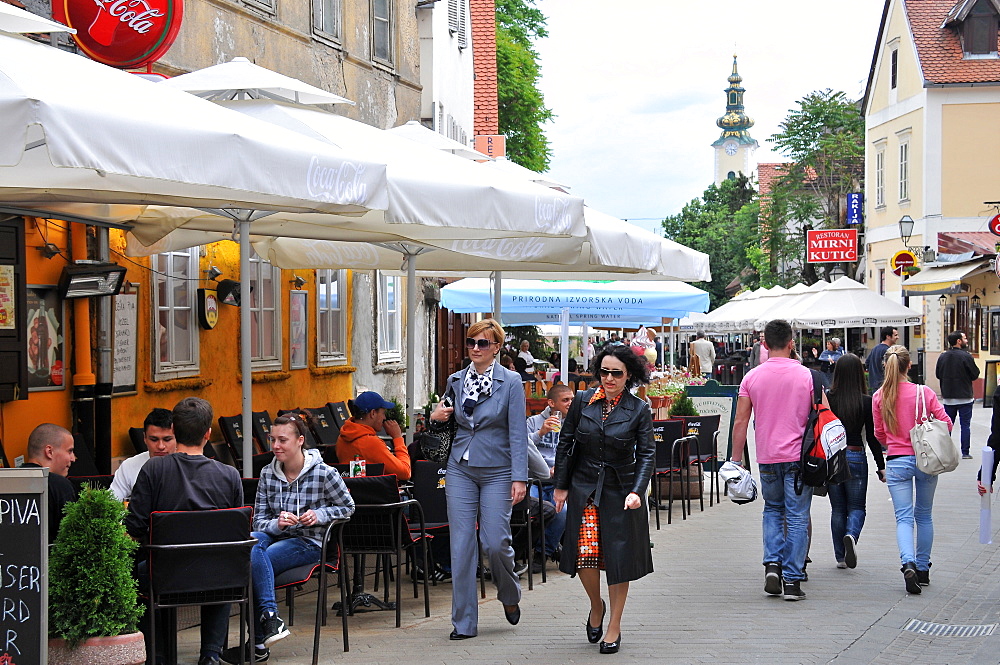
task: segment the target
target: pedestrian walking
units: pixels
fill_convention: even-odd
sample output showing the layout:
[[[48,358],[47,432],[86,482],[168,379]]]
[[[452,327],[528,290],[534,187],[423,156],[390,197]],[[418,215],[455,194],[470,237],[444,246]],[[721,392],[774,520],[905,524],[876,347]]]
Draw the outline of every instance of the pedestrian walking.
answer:
[[[866,500],[868,480],[868,465],[864,447],[865,440],[878,469],[877,474],[880,481],[885,483],[885,461],[881,445],[875,434],[871,397],[866,393],[863,362],[854,354],[846,354],[835,363],[831,389],[827,395],[831,409],[844,425],[847,438],[847,458],[851,476],[847,482],[830,485],[827,490],[831,506],[831,528],[835,557],[838,568],[855,568],[857,564],[857,543],[866,518]]]
[[[746,374],[740,386],[734,425],[732,461],[741,465],[752,412],[754,420],[756,451],[760,472],[761,492],[764,499],[763,534],[765,577],[765,592],[792,601],[805,599],[800,584],[804,579],[808,542],[809,515],[813,491],[809,486],[800,487],[801,493],[796,492],[796,479],[799,474],[803,432],[813,403],[813,379],[810,370],[793,358],[794,342],[791,326],[785,320],[771,320],[764,329],[764,343],[769,352],[768,360]],[[821,400],[827,406],[825,394]]]
[[[748,365],[749,364],[748,369],[752,369],[761,364],[761,351],[762,345],[759,336],[755,335],[753,339],[753,343],[749,357]]]
[[[982,473],[981,467],[977,476],[979,495],[984,495],[987,491],[992,492],[994,483],[996,479],[997,468],[1000,463],[1000,391],[995,391],[992,399],[993,407],[991,423],[991,430],[987,445],[994,450],[993,463],[991,477],[988,485],[984,485],[981,477]]]
[[[502,367],[496,359],[505,337],[504,329],[493,319],[485,319],[469,326],[465,342],[471,365],[448,377],[446,395],[454,395],[457,408],[440,403],[431,416],[432,421],[445,422],[453,416],[457,425],[447,466],[446,500],[450,524],[452,570],[452,641],[474,638],[478,632],[478,601],[476,574],[480,558],[479,541],[487,559],[506,620],[513,625],[519,623],[521,591],[519,579],[515,573],[510,520],[513,506],[524,500],[528,475],[527,448],[528,435],[525,420],[525,398],[520,376]]]
[[[585,633],[592,644],[600,641],[600,654],[618,653],[622,641],[621,622],[630,583],[652,572],[647,506],[644,497],[655,466],[655,445],[653,440],[651,412],[645,403],[630,392],[631,388],[648,382],[648,365],[626,346],[605,347],[593,364],[601,383],[595,388],[576,394],[563,425],[556,456],[554,496],[557,512],[567,505],[567,516],[559,567],[563,572],[579,576],[590,601]],[[600,572],[603,568],[606,574],[610,606],[610,615],[606,634],[602,626],[608,606],[601,598]]]
[[[899,336],[897,328],[890,326],[886,326],[880,329],[881,342],[872,349],[867,358],[866,363],[866,367],[868,374],[869,389],[872,394],[881,387],[884,375],[884,356],[889,347],[896,344]]]
[[[839,338],[834,337],[826,342],[826,349],[819,355],[819,359],[826,388],[831,387],[833,372],[833,366],[844,354]]]
[[[961,421],[961,450],[963,459],[973,459],[970,453],[971,435],[971,424],[974,400],[973,381],[979,378],[980,371],[975,361],[967,350],[968,342],[966,334],[961,331],[954,331],[948,335],[949,349],[938,358],[935,373],[940,383],[943,407],[953,422]]]
[[[930,559],[934,533],[932,516],[933,502],[938,476],[926,474],[917,467],[909,432],[915,426],[920,391],[924,391],[927,410],[936,418],[947,422],[950,430],[952,423],[933,391],[924,386],[911,383],[906,377],[911,365],[910,352],[902,345],[893,345],[885,354],[883,384],[873,396],[873,415],[876,437],[887,444],[886,480],[895,511],[897,544],[899,549],[906,590],[912,594],[919,594],[922,586],[929,584]]]
[[[698,361],[698,371],[707,379],[711,378],[716,357],[716,352],[715,347],[712,342],[706,339],[704,331],[697,331],[695,341],[690,344],[690,353],[692,357],[697,357]]]

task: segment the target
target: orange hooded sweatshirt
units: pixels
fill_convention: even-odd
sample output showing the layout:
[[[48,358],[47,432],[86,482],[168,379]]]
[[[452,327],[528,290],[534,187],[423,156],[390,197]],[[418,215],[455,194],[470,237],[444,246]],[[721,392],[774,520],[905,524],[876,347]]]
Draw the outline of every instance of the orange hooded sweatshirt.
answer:
[[[341,428],[336,446],[336,451],[340,463],[350,463],[357,455],[368,464],[379,463],[385,464],[385,474],[395,474],[400,481],[408,480],[411,475],[410,458],[403,437],[398,437],[393,440],[394,449],[390,452],[383,440],[377,436],[374,429],[367,425],[356,422],[353,418],[347,420]]]

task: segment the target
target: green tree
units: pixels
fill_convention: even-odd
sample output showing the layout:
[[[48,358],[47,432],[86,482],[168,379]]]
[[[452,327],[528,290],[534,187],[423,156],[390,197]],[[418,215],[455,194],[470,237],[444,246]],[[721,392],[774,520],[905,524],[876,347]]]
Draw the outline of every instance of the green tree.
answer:
[[[506,136],[507,155],[512,161],[540,173],[548,168],[551,152],[547,139],[541,126],[554,117],[552,111],[545,106],[544,98],[538,87],[540,74],[539,57],[533,46],[534,39],[546,37],[545,17],[535,5],[535,0],[496,0],[497,33],[496,38],[499,131]]]
[[[711,256],[713,281],[698,285],[709,292],[712,309],[727,301],[726,287],[738,278],[744,286],[756,285],[756,277],[748,268],[747,248],[756,246],[758,241],[758,217],[754,190],[747,177],[741,174],[740,178],[710,185],[700,198],[689,201],[679,214],[667,217],[662,223],[665,236],[680,243]]]
[[[799,101],[780,125],[780,131],[769,138],[781,153],[792,160],[774,186],[762,216],[766,220],[761,237],[774,240],[773,254],[769,261],[772,272],[783,264],[799,264],[803,281],[811,285],[819,279],[814,264],[805,263],[805,234],[807,230],[845,228],[846,193],[862,190],[864,174],[864,121],[857,103],[848,99],[844,92],[826,90],[812,92]],[[850,275],[855,264],[842,264],[845,271]],[[837,264],[825,264],[827,273]],[[784,279],[774,274],[768,280]]]

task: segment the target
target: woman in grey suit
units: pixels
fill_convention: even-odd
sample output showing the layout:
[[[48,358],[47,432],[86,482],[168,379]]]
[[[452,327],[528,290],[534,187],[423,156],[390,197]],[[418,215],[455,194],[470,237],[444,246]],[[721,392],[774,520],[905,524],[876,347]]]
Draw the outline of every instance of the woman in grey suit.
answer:
[[[450,529],[453,599],[451,640],[462,640],[476,637],[478,630],[478,604],[476,575],[479,559],[477,528],[507,622],[516,625],[520,618],[520,582],[514,571],[514,555],[510,525],[512,506],[525,498],[527,477],[527,435],[524,392],[519,374],[503,367],[497,360],[505,335],[503,328],[492,318],[470,325],[466,346],[471,363],[468,367],[451,375],[447,380],[446,398],[431,415],[431,420],[441,423],[454,416],[457,426],[447,467],[446,492]]]
[[[598,387],[576,395],[564,422],[556,455],[554,500],[558,512],[565,503],[568,509],[559,569],[569,574],[578,574],[590,601],[585,633],[592,644],[600,641],[600,654],[618,653],[621,641],[621,620],[630,582],[652,572],[647,510],[643,499],[656,463],[650,410],[644,402],[629,392],[632,387],[649,380],[646,362],[626,346],[607,346],[596,358],[593,366],[601,381]],[[611,612],[605,637],[603,623],[607,607],[601,597],[600,569],[606,570]]]

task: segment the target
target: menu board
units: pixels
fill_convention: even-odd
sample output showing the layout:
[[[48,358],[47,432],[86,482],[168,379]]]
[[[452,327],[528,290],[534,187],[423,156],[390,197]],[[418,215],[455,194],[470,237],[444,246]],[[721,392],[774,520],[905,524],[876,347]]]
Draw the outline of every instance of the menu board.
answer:
[[[0,330],[11,330],[15,329],[17,319],[16,314],[14,265],[0,265]]]
[[[5,489],[0,495],[0,663],[7,665],[44,665],[47,661],[47,604],[48,582],[47,557],[47,481],[44,469],[0,469],[0,485]]]
[[[121,393],[132,392],[136,391],[136,369],[138,326],[138,295],[134,293],[114,296],[114,322],[113,393]]]

